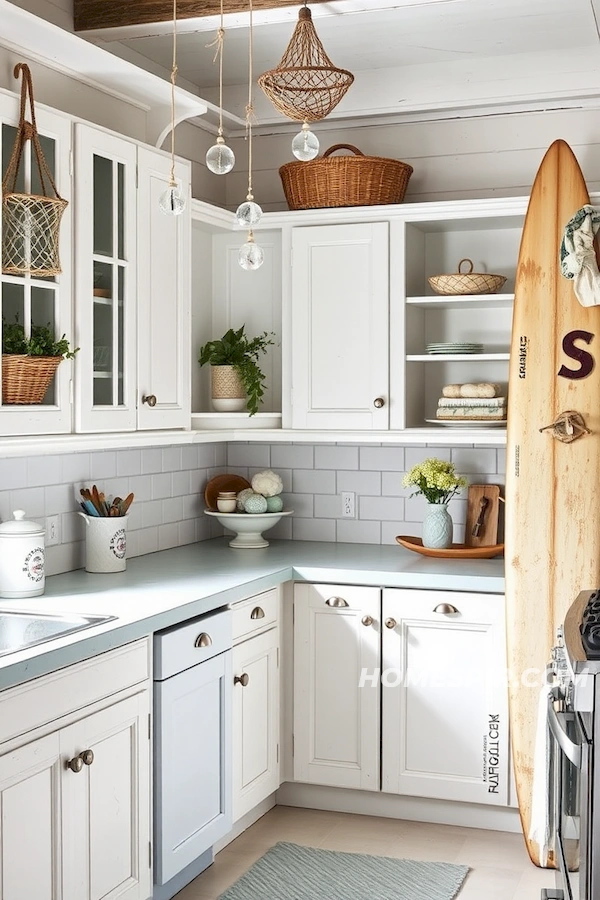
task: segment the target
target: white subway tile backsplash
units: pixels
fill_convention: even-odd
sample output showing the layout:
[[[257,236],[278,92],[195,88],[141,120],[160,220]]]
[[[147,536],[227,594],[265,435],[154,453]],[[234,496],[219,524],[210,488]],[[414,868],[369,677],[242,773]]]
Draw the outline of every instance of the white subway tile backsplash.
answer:
[[[59,513],[74,511],[78,508],[76,502],[73,486],[69,483],[48,486],[44,489],[46,514],[51,515]]]
[[[397,545],[396,536],[406,535],[407,530],[405,521],[383,521],[381,524],[381,543],[387,545]]]
[[[158,538],[159,550],[171,549],[178,545],[179,535],[179,528],[178,523],[170,523],[159,526],[158,531]]]
[[[228,445],[224,442],[212,446],[214,461],[212,465],[219,466],[223,466],[226,464],[227,456],[227,451]],[[202,461],[201,455],[199,458],[199,465],[205,465]],[[206,463],[207,467],[211,464]]]
[[[162,500],[154,500],[140,504],[141,509],[142,525],[143,528],[147,528],[157,526],[163,524],[162,515]]]
[[[457,472],[464,475],[470,475],[482,473],[492,473],[496,472],[497,461],[496,448],[478,448],[480,449],[458,447],[460,448],[453,448],[451,454],[451,460],[455,466]],[[475,480],[470,477],[470,481]]]
[[[203,494],[206,484],[209,479],[208,473],[206,469],[197,469],[190,472],[190,493],[197,495],[201,493]]]
[[[162,472],[176,472],[181,470],[182,466],[182,456],[180,447],[172,446],[174,447],[167,447],[162,449]]]
[[[91,477],[91,454],[87,453],[73,453],[59,457],[61,462],[61,471],[60,478],[46,482],[48,484],[57,483],[61,481],[68,482],[88,484]]]
[[[227,466],[230,468],[238,466],[254,467],[258,470],[270,468],[271,448],[269,444],[245,444],[229,444],[227,452]]]
[[[61,515],[61,543],[71,543],[84,540],[86,525],[84,519],[76,512],[66,512]]]
[[[342,514],[342,504],[340,494],[315,494],[314,499],[314,514],[315,518],[327,518],[334,519],[341,518]]]
[[[292,517],[286,517],[281,519],[278,523],[262,536],[267,540],[271,539],[288,540],[292,540]]]
[[[310,445],[277,444],[272,446],[271,451],[271,468],[276,471],[280,468],[305,469],[312,469],[314,466],[314,447]]]
[[[359,501],[358,514],[359,518],[366,520],[393,521],[401,518],[404,510],[404,500],[400,498],[361,496]]]
[[[197,445],[186,445],[181,448],[181,468],[184,470],[196,469],[198,466],[198,451],[199,449]]]
[[[360,469],[365,470],[374,470],[379,471],[384,470],[401,472],[405,471],[405,458],[404,448],[400,447],[380,446],[382,447],[370,446],[365,446],[360,448]]]
[[[89,479],[94,483],[107,478],[114,478],[117,474],[117,455],[116,451],[101,451],[90,453],[90,466]]]
[[[292,488],[294,493],[319,493],[323,494],[328,493],[332,494],[336,492],[336,474],[334,470],[311,470],[299,469],[294,471],[292,479]]]
[[[298,519],[293,521],[292,526],[292,535],[294,540],[336,542],[336,524],[335,520],[329,519]]]
[[[75,570],[83,567],[85,563],[85,545],[84,541],[78,541],[73,543],[63,543],[46,548],[45,559],[45,571],[47,576]]]
[[[182,496],[183,512],[183,519],[194,519],[202,514],[205,507],[204,498],[199,494],[190,494]]]
[[[139,450],[119,450],[117,453],[117,476],[133,476],[142,474],[141,462],[142,460],[142,452]]]
[[[11,491],[5,490],[0,492],[0,521],[6,521],[12,519]]]
[[[158,536],[158,527],[145,527],[138,532],[138,548],[140,555],[158,551],[159,547]]]
[[[181,471],[172,472],[172,492],[173,496],[183,496],[189,494],[190,490],[190,472],[186,470]]]
[[[381,492],[383,496],[388,496],[407,497],[414,489],[414,487],[406,488],[403,485],[403,472],[382,472]]]
[[[162,473],[152,475],[152,499],[161,499],[171,497],[171,473]]]
[[[158,448],[148,448],[141,451],[141,473],[146,474],[162,473],[162,450]]]
[[[162,500],[162,519],[163,523],[177,523],[183,520],[183,506],[182,497],[173,497]]]
[[[497,454],[497,473],[504,475],[506,474],[506,448],[497,448],[496,452]]]
[[[447,461],[451,461],[451,448],[447,448],[440,446],[416,446],[405,448],[405,470],[408,471],[415,465],[422,462],[426,459],[433,457]]]
[[[26,518],[35,520],[45,516],[45,498],[43,489],[32,487],[10,492],[10,518],[12,518],[12,511],[19,509],[25,510]]]
[[[377,495],[381,494],[381,474],[379,471],[369,472],[352,472],[342,471],[337,473],[337,491],[352,491],[358,494]]]
[[[190,520],[181,521],[178,526],[179,532],[179,540],[178,542],[180,546],[190,544],[196,542],[196,524],[194,519],[188,519]]]
[[[342,469],[357,470],[359,467],[359,448],[355,446],[315,445],[314,464],[316,469]]]
[[[314,509],[314,495],[311,493],[291,493],[283,492],[282,497],[285,510],[293,509],[295,517],[313,518],[315,514]]]
[[[27,483],[28,487],[35,487],[56,484],[60,482],[62,478],[61,465],[62,458],[59,456],[39,456],[35,457],[30,457],[27,462]],[[74,454],[75,459],[71,461],[76,464],[76,455]]]
[[[9,458],[7,459],[0,459],[0,491],[19,489],[27,486],[27,458]]]
[[[381,522],[346,519],[337,520],[337,527],[336,534],[338,542],[368,543],[377,544],[381,542]]]
[[[143,474],[142,475],[132,476],[129,480],[129,492],[134,492],[134,504],[152,499],[152,475]]]

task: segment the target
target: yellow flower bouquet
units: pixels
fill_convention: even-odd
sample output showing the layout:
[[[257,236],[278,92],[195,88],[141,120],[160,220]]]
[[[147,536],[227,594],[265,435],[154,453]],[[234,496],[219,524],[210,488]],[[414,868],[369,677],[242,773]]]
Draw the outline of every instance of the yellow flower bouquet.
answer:
[[[413,466],[411,470],[405,474],[403,481],[404,487],[416,486],[417,490],[410,496],[422,494],[430,504],[447,504],[454,495],[467,486],[467,479],[456,474],[455,467],[452,463],[435,458],[429,458],[420,463]]]

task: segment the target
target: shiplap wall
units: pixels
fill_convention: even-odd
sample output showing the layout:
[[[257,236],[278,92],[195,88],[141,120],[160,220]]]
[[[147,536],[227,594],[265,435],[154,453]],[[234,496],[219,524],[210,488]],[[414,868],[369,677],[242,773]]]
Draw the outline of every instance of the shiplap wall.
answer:
[[[329,123],[313,125],[324,150],[336,143],[351,143],[366,154],[401,159],[411,164],[414,169],[405,199],[412,202],[527,195],[544,152],[555,139],[562,138],[571,144],[579,160],[591,192],[600,189],[600,110],[579,109],[498,115],[399,125],[369,125],[345,130],[330,129]],[[279,166],[293,160],[290,146],[292,134],[257,135],[254,144],[253,184],[255,197],[266,212],[287,208],[278,172]],[[228,207],[235,208],[246,193],[247,152],[243,139],[231,141],[238,163],[234,171],[227,176],[226,201]]]

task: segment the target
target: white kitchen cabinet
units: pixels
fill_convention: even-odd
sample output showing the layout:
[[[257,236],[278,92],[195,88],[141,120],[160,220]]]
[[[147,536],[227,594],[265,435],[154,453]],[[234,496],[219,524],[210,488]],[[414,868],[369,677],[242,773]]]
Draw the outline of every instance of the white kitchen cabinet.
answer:
[[[366,671],[372,675],[379,663],[380,625],[380,592],[379,588],[315,584],[295,584],[294,593],[294,780],[339,787],[379,790],[380,726],[380,697],[377,679],[361,687],[361,674]]]
[[[71,123],[68,117],[39,107],[36,114],[41,146],[60,195],[69,202],[61,220],[59,248],[62,272],[59,276],[45,277],[16,275],[0,272],[0,321],[7,325],[17,322],[23,326],[28,337],[32,326],[49,326],[58,341],[64,333],[72,346],[76,346],[72,317],[71,254],[73,209],[71,179],[69,169],[71,145]],[[0,406],[0,432],[4,435],[46,434],[67,433],[72,429],[70,390],[74,364],[69,360],[62,360],[41,404],[8,404],[4,400]],[[0,98],[0,155],[4,162],[3,172],[11,154],[19,118],[19,97],[3,94]],[[41,193],[42,189],[31,142],[27,141],[25,146],[16,189],[27,193]],[[52,191],[47,183],[46,190]]]
[[[176,163],[175,178],[187,201],[185,210],[178,216],[167,216],[159,209],[159,199],[167,187],[169,164],[164,153],[140,147],[138,153],[137,257],[138,261],[138,327],[137,334],[138,362],[137,383],[138,429],[189,428],[191,411],[190,390],[191,242],[190,166],[182,161]]]
[[[0,744],[0,895],[3,900],[21,900],[32,897],[54,900],[95,900],[100,897],[145,900],[151,895],[150,826],[150,695],[147,678],[148,647],[145,641],[102,655],[96,665],[90,660],[1,693],[2,738],[14,731],[18,724],[38,719],[40,726]],[[124,689],[98,701],[98,682],[108,693],[116,682]],[[94,701],[80,709],[74,707],[87,701]],[[53,722],[53,711],[60,716]]]
[[[382,790],[391,793],[507,806],[508,801],[509,761],[504,609],[503,596],[454,592],[384,589],[383,593],[382,690]]]
[[[76,304],[77,338],[81,350],[76,359],[77,431],[129,431],[139,429],[190,428],[189,382],[190,376],[190,206],[178,217],[163,215],[158,206],[159,195],[167,188],[170,162],[167,156],[93,127],[79,124],[75,127],[77,200],[76,205]],[[175,172],[185,196],[190,197],[190,166],[180,161]]]
[[[388,259],[388,223],[377,223],[328,225],[292,229],[292,407],[292,427],[329,429],[387,429],[389,421],[388,326],[389,288]]]
[[[233,820],[235,822],[279,788],[279,698],[280,694],[279,651],[279,629],[274,627],[235,646],[233,652],[233,674],[234,678],[233,707]]]

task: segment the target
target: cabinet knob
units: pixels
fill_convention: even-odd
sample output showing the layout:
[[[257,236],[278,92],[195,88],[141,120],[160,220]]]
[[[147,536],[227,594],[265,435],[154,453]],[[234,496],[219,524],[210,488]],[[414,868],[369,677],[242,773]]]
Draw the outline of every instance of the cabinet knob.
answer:
[[[393,629],[397,626],[397,622],[394,618],[390,617],[385,620],[385,626],[389,629]]]
[[[253,620],[261,619],[265,617],[265,612],[260,606],[256,606],[251,612],[250,618]]]
[[[234,680],[234,685],[239,683],[242,687],[246,687],[249,682],[249,675],[246,673],[244,673],[240,676],[235,675]]]
[[[385,404],[385,402],[383,398],[379,397],[377,397],[373,402],[374,407],[378,409],[382,408]]]
[[[212,639],[209,634],[205,633],[200,633],[195,640],[194,645],[197,648],[206,648],[212,646]]]
[[[84,763],[81,754],[72,759],[67,762],[67,766],[72,772],[77,773],[81,772],[83,768]]]
[[[457,608],[451,604],[445,603],[440,603],[434,608],[433,612],[444,615],[455,614],[459,612]]]
[[[94,760],[94,752],[90,749],[88,749],[79,754],[80,758],[86,766],[90,766]]]
[[[157,397],[153,394],[148,395],[142,395],[142,403],[147,403],[149,407],[154,408],[157,402]]]
[[[367,627],[368,627],[372,625],[374,620],[372,616],[368,615],[364,615],[361,621],[363,625]]]
[[[341,597],[334,596],[327,599],[326,602],[327,605],[333,608],[342,608],[350,606],[345,599]]]

